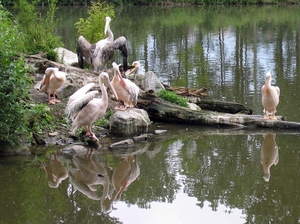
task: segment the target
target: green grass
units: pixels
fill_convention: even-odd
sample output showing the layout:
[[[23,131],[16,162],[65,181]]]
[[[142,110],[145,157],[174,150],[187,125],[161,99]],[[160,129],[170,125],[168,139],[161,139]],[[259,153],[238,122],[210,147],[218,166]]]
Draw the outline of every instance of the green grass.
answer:
[[[183,107],[188,107],[186,108],[190,107],[188,105],[188,100],[183,97],[176,95],[174,92],[170,91],[164,89],[157,93],[158,96],[164,100],[165,100],[172,103],[176,104]]]

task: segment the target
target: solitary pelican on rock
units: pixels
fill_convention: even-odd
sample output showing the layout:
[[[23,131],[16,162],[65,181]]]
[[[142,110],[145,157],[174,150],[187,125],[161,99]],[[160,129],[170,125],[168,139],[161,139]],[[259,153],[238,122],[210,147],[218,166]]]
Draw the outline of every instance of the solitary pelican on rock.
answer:
[[[112,85],[115,89],[118,96],[119,102],[119,107],[118,107],[114,109],[119,109],[123,110],[134,107],[136,105],[139,92],[139,87],[134,83],[128,79],[122,77],[121,73],[120,72],[119,67],[114,61],[112,64],[114,72],[114,75],[112,81],[111,80]],[[123,101],[125,108],[121,108],[120,105],[120,101]]]
[[[69,97],[69,100],[65,111],[72,123],[71,133],[74,135],[78,127],[84,126],[87,132],[86,135],[95,140],[99,141],[98,139],[92,131],[91,128],[94,122],[105,115],[108,105],[108,95],[104,83],[106,83],[118,100],[117,95],[113,86],[111,85],[108,74],[106,72],[102,72],[99,76],[99,84],[102,94],[102,98],[95,98],[99,91],[92,91],[88,92],[91,88],[95,86],[95,83],[90,83],[79,89],[74,94]]]
[[[279,101],[280,91],[279,87],[275,86],[271,86],[271,80],[272,80],[270,71],[269,70],[266,74],[265,79],[265,86],[264,84],[261,90],[262,92],[262,104],[264,108],[263,113],[264,111],[264,119],[270,119],[277,120],[277,118],[275,117],[276,109],[277,105],[278,107]],[[268,116],[271,115],[271,117]]]
[[[49,104],[55,104],[61,101],[56,98],[56,90],[60,88],[64,83],[66,79],[66,73],[61,71],[60,72],[58,68],[50,67],[45,70],[45,74],[43,78],[38,87],[38,90],[41,92],[46,92],[48,95],[48,100]],[[53,95],[53,99],[49,99],[51,98],[51,94]]]

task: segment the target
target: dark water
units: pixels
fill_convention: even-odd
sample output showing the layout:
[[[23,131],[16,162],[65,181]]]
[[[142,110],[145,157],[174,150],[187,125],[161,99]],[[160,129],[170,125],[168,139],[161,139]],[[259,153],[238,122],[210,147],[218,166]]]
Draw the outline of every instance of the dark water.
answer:
[[[300,180],[299,176],[300,146],[299,131],[261,130],[242,130],[207,128],[198,126],[172,125],[154,123],[151,128],[169,130],[165,135],[155,137],[146,142],[137,143],[134,149],[109,151],[107,140],[89,157],[82,153],[75,155],[58,153],[57,158],[58,162],[49,162],[50,154],[17,158],[1,158],[0,165],[1,172],[0,223],[178,223],[300,223]],[[153,70],[165,84],[200,88],[204,86],[208,88],[208,94],[215,99],[233,101],[245,104],[252,108],[255,114],[262,114],[260,89],[264,82],[264,73],[271,68],[274,78],[272,83],[278,85],[282,91],[277,114],[287,116],[288,120],[299,121],[299,104],[298,97],[300,65],[300,8],[295,6],[229,7],[200,7],[178,8],[144,7],[131,6],[117,9],[116,17],[110,25],[116,37],[122,35],[126,36],[130,50],[129,61],[139,60],[143,66],[140,72]],[[62,18],[57,30],[64,38],[67,48],[75,51],[77,35],[73,26],[80,16],[84,17],[86,13],[83,8],[67,8],[58,13]],[[53,175],[61,177],[55,180],[50,174],[50,168],[47,173],[45,167],[51,167]],[[83,147],[76,146],[77,151]]]

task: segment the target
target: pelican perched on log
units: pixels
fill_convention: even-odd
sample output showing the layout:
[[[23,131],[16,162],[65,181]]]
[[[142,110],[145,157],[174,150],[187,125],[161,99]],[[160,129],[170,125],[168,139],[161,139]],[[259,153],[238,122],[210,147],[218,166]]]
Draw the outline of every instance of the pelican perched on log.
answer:
[[[112,85],[115,89],[118,96],[119,101],[119,105],[116,109],[120,109],[125,110],[125,109],[134,107],[134,105],[136,105],[139,92],[139,87],[134,83],[128,79],[124,79],[121,74],[119,68],[119,67],[114,61],[112,64],[114,72],[114,75],[112,81],[111,80]],[[125,107],[123,108],[120,107],[120,101],[123,101]]]
[[[50,67],[45,70],[45,74],[43,78],[39,84],[37,89],[41,92],[46,92],[48,95],[48,100],[49,104],[55,104],[61,101],[56,98],[56,92],[64,83],[66,79],[66,73],[61,71],[60,72],[58,68]],[[53,99],[51,99],[51,95],[53,95]]]
[[[125,72],[125,76],[126,78],[130,78],[132,77],[134,79],[136,75],[136,74],[140,68],[140,66],[141,66],[139,61],[134,61],[131,66],[128,66],[128,70]]]
[[[111,85],[108,74],[106,72],[102,72],[99,76],[99,84],[102,94],[102,98],[95,98],[99,91],[93,91],[87,92],[96,85],[94,83],[90,83],[86,85],[78,90],[72,95],[70,97],[65,111],[72,123],[71,133],[74,135],[78,127],[84,126],[87,132],[86,135],[95,140],[98,141],[98,139],[92,131],[91,128],[93,123],[98,119],[104,116],[106,112],[108,105],[108,95],[104,83],[108,85],[108,86],[116,97],[118,99],[116,92],[113,86]]]
[[[263,113],[264,111],[264,119],[272,119],[277,120],[276,116],[275,118],[276,108],[279,103],[280,90],[278,86],[271,86],[271,79],[272,81],[271,73],[269,70],[266,74],[265,79],[265,85],[263,85],[261,90],[262,92],[262,104],[264,108]],[[271,117],[268,116],[271,115]]]

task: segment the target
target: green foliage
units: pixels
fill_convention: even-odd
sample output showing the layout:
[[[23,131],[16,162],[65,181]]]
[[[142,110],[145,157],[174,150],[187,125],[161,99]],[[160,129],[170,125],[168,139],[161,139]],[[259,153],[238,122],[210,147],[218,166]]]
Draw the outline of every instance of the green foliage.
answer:
[[[19,28],[17,24],[13,22],[10,18],[11,15],[0,5],[0,21],[1,25],[0,30],[0,99],[1,106],[0,113],[1,118],[0,123],[0,140],[13,144],[19,134],[22,134],[26,128],[26,125],[23,119],[23,116],[25,112],[24,105],[24,101],[28,96],[28,91],[30,83],[30,79],[26,77],[27,73],[24,61],[22,57],[17,57],[18,53],[20,50],[20,41],[22,41],[22,33],[18,33]]]
[[[110,110],[107,111],[103,118],[96,120],[94,124],[95,126],[106,127],[109,125],[110,121],[109,121],[111,116],[113,112],[114,111],[110,109]]]
[[[29,126],[27,127],[32,131],[30,132],[43,133],[45,129],[46,130],[49,131],[53,130],[55,125],[54,121],[55,119],[50,109],[47,105],[43,104],[36,104],[30,105],[30,108],[28,108],[27,113],[25,118],[26,122]]]
[[[53,52],[51,53],[55,47],[63,46],[59,36],[54,35],[57,21],[56,22],[55,17],[56,5],[58,0],[48,0],[48,9],[45,17],[35,9],[39,1],[37,0],[33,1],[30,3],[26,0],[18,0],[14,6],[18,11],[16,16],[21,25],[21,30],[25,35],[23,42],[26,54],[35,54],[41,52],[49,52],[52,57]]]
[[[105,3],[95,2],[93,2],[88,10],[88,17],[86,20],[82,18],[80,18],[78,22],[75,23],[75,27],[77,30],[79,35],[83,35],[89,42],[94,43],[101,39],[105,37],[104,31],[105,21],[105,17],[109,16],[113,19],[115,15],[114,10],[112,6]]]
[[[184,107],[188,107],[188,103],[187,99],[184,98],[175,94],[174,92],[170,91],[164,89],[157,93],[158,96],[163,99],[170,102],[178,105]]]

